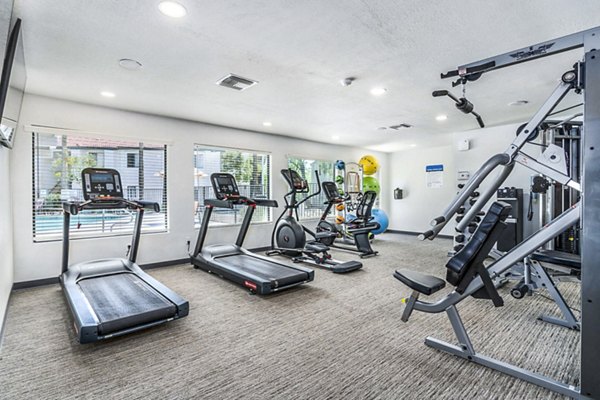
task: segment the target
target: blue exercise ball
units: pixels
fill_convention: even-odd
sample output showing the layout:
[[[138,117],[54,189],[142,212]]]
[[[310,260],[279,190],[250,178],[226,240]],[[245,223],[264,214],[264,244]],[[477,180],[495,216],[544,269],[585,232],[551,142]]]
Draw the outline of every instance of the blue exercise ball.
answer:
[[[335,163],[335,167],[339,170],[344,170],[345,168],[345,162],[342,160],[337,160]]]
[[[373,209],[372,212],[372,216],[374,217],[374,221],[376,221],[380,226],[378,229],[371,231],[374,235],[380,234],[386,231],[389,226],[389,219],[387,215],[383,210],[379,209]]]

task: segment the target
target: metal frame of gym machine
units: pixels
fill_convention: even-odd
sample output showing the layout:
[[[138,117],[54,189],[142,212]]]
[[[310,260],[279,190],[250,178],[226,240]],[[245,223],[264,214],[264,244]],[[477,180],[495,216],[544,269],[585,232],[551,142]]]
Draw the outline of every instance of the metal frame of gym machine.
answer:
[[[442,78],[457,77],[469,80],[476,80],[484,73],[497,69],[579,48],[585,49],[583,61],[576,63],[573,70],[564,73],[558,86],[537,112],[521,131],[505,152],[493,156],[476,172],[455,199],[440,216],[432,220],[432,229],[419,236],[421,240],[428,239],[432,240],[451,219],[467,198],[497,166],[503,168],[457,226],[457,231],[464,230],[472,218],[480,211],[511,172],[516,162],[529,168],[561,184],[582,192],[582,200],[556,218],[488,267],[487,271],[493,280],[565,230],[580,221],[583,229],[581,242],[582,282],[581,288],[582,308],[580,367],[581,371],[580,386],[576,387],[498,360],[476,353],[456,308],[456,304],[485,286],[480,276],[474,279],[462,294],[454,291],[433,304],[418,300],[419,293],[415,292],[408,298],[402,319],[406,321],[413,310],[431,313],[447,312],[460,346],[453,345],[434,338],[426,338],[427,345],[576,399],[600,399],[600,373],[597,367],[600,356],[600,345],[597,334],[600,330],[600,270],[596,265],[600,257],[600,195],[600,97],[600,27],[594,28],[461,66],[457,70],[442,74]],[[584,89],[584,130],[582,142],[583,183],[574,182],[567,174],[557,171],[541,158],[536,160],[521,152],[521,148],[535,135],[535,131],[571,89],[578,92]]]

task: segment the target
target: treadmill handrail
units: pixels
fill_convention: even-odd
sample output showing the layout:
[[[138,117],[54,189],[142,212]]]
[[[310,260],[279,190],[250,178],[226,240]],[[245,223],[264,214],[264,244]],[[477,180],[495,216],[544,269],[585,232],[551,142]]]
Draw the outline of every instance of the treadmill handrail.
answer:
[[[217,208],[227,208],[231,209],[235,205],[258,206],[278,208],[278,204],[277,201],[269,199],[252,199],[247,197],[241,196],[235,196],[237,197],[222,200],[216,199],[205,199],[204,202],[205,206],[209,206]]]
[[[204,199],[204,205],[206,206],[218,208],[227,208],[232,209],[235,203],[229,200],[208,199]]]
[[[115,197],[111,198],[105,198],[105,200],[89,200],[82,202],[63,202],[63,229],[62,254],[61,273],[65,273],[69,267],[70,229],[70,221],[71,215],[76,215],[81,211],[87,209],[131,209],[136,211],[136,215],[133,232],[129,249],[129,253],[128,260],[135,263],[140,242],[142,225],[145,209],[148,208],[158,212],[160,211],[160,206],[157,202],[141,201],[132,201],[124,199],[120,197]]]
[[[80,211],[88,209],[90,210],[111,209],[130,209],[134,210],[147,209],[152,210],[156,212],[160,212],[160,207],[159,203],[155,202],[139,200],[139,201],[128,200],[120,197],[107,197],[101,200],[97,199],[93,200],[89,200],[81,202],[77,201],[67,201],[62,203],[63,211],[72,215],[77,215]]]
[[[255,205],[259,206],[277,208],[278,208],[278,204],[276,200],[266,199],[253,199]]]

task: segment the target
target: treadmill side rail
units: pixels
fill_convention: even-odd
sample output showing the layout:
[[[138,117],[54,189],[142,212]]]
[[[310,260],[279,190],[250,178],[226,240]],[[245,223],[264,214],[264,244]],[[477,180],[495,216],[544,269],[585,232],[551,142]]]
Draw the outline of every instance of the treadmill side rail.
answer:
[[[189,303],[177,294],[145,272],[136,264],[128,260],[115,258],[113,259],[95,260],[89,263],[80,263],[71,266],[68,271],[60,276],[60,282],[72,315],[78,341],[82,344],[89,343],[141,330],[187,316],[189,312]],[[174,315],[132,326],[126,326],[119,330],[102,334],[99,328],[102,323],[94,311],[78,282],[82,280],[93,280],[99,278],[122,273],[129,273],[134,275],[145,283],[162,297],[175,306],[176,311]]]

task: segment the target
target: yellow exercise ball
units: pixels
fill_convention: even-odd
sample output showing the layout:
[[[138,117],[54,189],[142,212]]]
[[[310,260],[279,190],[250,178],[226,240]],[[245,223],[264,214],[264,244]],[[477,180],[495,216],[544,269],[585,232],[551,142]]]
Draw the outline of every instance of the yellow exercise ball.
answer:
[[[366,175],[372,175],[376,173],[379,167],[379,165],[377,159],[372,155],[365,155],[359,160],[359,164],[361,165],[363,169],[363,173]]]

